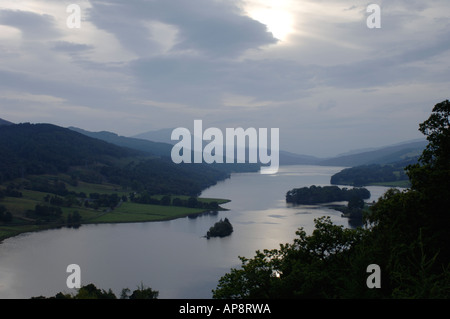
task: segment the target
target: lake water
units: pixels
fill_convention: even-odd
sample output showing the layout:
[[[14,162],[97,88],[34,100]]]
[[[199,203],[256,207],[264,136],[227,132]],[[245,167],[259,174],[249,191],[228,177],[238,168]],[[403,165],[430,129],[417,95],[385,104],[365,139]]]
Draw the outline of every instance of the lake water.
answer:
[[[202,197],[226,198],[232,201],[222,206],[230,210],[212,214],[207,214],[193,218],[183,218],[162,222],[95,225],[85,225],[76,230],[65,228],[25,234],[5,240],[0,246],[0,298],[29,298],[33,296],[52,296],[61,291],[69,293],[75,292],[66,286],[68,264],[78,264],[81,268],[82,285],[93,283],[100,289],[111,289],[119,297],[122,288],[136,289],[141,283],[158,291],[161,299],[211,298],[220,277],[234,267],[240,267],[238,256],[253,257],[256,250],[278,248],[280,243],[291,243],[298,228],[303,227],[309,234],[314,228],[314,218],[326,215],[331,217],[334,223],[348,227],[347,219],[341,217],[341,213],[327,208],[303,207],[293,207],[285,204],[285,193],[292,188],[314,185],[329,186],[330,176],[341,170],[341,167],[305,166],[282,166],[277,174],[267,175],[256,173],[233,174],[231,178],[219,183],[203,192]],[[203,237],[214,223],[227,216],[235,229],[230,237],[207,239]],[[386,191],[387,187],[366,187],[372,192],[371,200],[375,200]]]

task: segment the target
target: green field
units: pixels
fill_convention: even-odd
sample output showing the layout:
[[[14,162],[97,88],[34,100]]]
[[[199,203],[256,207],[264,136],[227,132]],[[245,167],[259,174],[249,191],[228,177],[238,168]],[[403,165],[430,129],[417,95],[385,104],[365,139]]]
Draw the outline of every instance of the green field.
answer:
[[[46,197],[55,195],[51,193],[27,189],[23,186],[16,188],[22,193],[22,197],[14,197],[6,196],[0,199],[0,205],[13,215],[12,221],[6,223],[0,221],[0,240],[23,233],[58,227],[65,227],[69,215],[79,214],[81,217],[80,224],[112,223],[149,222],[174,219],[202,213],[209,210],[204,208],[194,208],[179,206],[173,206],[149,204],[143,204],[132,202],[128,200],[120,202],[117,206],[112,209],[109,207],[98,207],[97,209],[80,204],[74,205],[68,207],[60,206],[62,213],[57,220],[47,221],[38,220],[29,213],[34,210],[37,205],[50,205],[45,200]],[[74,185],[70,181],[70,177],[62,175],[56,176],[44,176],[32,177],[35,179],[45,179],[55,182],[63,182],[66,186],[67,190],[78,194],[83,193],[87,195],[93,193],[109,195],[114,194],[128,197],[130,191],[122,189],[120,186],[109,184],[95,184],[79,182]],[[224,199],[202,198],[197,198],[198,202],[205,203],[217,202],[219,205],[229,201]],[[172,195],[171,198],[178,198],[182,200],[187,200],[189,196],[178,196]],[[27,181],[13,181],[17,185],[27,185]],[[160,200],[164,195],[155,195],[151,197]],[[0,185],[0,191],[5,190],[8,185]],[[224,210],[220,206],[218,210]]]
[[[136,222],[145,222],[166,220],[178,218],[194,214],[198,214],[205,211],[203,209],[169,206],[142,204],[127,202],[110,212],[104,213],[97,217],[88,220],[87,223],[113,223]]]

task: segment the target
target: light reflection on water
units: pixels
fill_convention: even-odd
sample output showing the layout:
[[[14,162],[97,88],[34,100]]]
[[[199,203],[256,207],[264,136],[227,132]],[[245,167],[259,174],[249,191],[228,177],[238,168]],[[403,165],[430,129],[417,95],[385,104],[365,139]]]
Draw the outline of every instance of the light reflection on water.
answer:
[[[50,296],[60,291],[73,292],[66,287],[66,266],[75,262],[81,266],[82,284],[94,283],[98,288],[107,290],[111,288],[119,297],[122,288],[134,289],[142,283],[160,292],[159,298],[211,298],[211,289],[215,288],[219,278],[232,268],[241,265],[238,256],[252,257],[256,250],[278,248],[281,243],[292,242],[296,230],[301,227],[307,232],[314,230],[314,219],[327,214],[335,224],[348,226],[348,220],[341,217],[341,213],[327,208],[286,205],[284,196],[291,188],[315,185],[329,185],[330,176],[342,169],[338,167],[304,166],[283,166],[276,175],[264,175],[257,173],[239,173],[205,191],[202,197],[225,198],[233,200],[222,206],[230,210],[213,214],[206,214],[193,218],[185,218],[163,222],[99,225],[85,225],[76,230],[66,228],[22,235],[4,241],[0,246],[0,298],[28,298],[41,295]],[[205,239],[206,232],[215,222],[224,217],[228,217],[235,230],[230,237]],[[372,198],[377,199],[388,188],[371,186]]]

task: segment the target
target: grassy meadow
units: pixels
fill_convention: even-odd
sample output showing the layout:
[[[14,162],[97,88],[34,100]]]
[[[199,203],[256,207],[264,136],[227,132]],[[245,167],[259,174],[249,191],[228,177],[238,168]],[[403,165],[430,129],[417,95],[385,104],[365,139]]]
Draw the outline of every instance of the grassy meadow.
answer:
[[[81,217],[80,224],[114,223],[147,222],[175,219],[201,213],[209,210],[202,208],[195,208],[187,207],[137,203],[129,200],[130,190],[126,190],[117,185],[88,183],[84,182],[70,183],[70,177],[63,175],[56,176],[40,176],[35,178],[50,180],[64,183],[67,190],[78,194],[84,193],[88,198],[91,193],[110,195],[115,194],[127,200],[121,200],[116,207],[87,207],[83,204],[86,199],[77,197],[78,203],[68,206],[62,205],[58,207],[63,211],[57,220],[47,221],[38,220],[29,214],[38,205],[50,205],[46,198],[57,195],[48,192],[26,189],[27,181],[22,179],[13,182],[22,196],[18,197],[5,196],[0,199],[0,205],[12,214],[12,220],[8,223],[0,221],[0,241],[22,233],[58,227],[66,227],[69,216],[77,214]],[[216,202],[220,205],[229,201],[222,199],[198,198],[198,202],[205,203]],[[178,198],[185,201],[190,197],[172,195],[171,198]],[[0,191],[5,191],[8,185],[0,185]],[[164,195],[154,195],[151,197],[160,200]],[[218,210],[224,210],[220,206]]]

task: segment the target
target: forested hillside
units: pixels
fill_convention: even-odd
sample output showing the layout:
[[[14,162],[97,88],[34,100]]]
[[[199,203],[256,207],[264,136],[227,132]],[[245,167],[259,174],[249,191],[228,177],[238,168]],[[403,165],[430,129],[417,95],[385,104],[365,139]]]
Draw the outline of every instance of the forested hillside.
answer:
[[[334,185],[348,185],[358,187],[377,184],[381,185],[396,186],[409,186],[409,178],[406,173],[406,166],[417,163],[417,158],[414,158],[385,165],[378,164],[364,165],[347,168],[333,175],[330,180],[330,183]]]
[[[97,183],[109,182],[141,191],[145,190],[152,194],[163,194],[167,193],[191,195],[197,195],[208,186],[214,185],[217,181],[229,177],[226,173],[214,169],[205,165],[177,165],[171,162],[170,158],[152,157],[147,153],[129,148],[122,147],[80,134],[71,130],[48,124],[18,124],[0,127],[0,183],[31,175],[54,174],[62,173],[71,175],[75,180]]]

